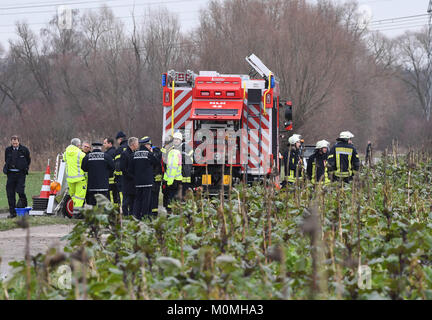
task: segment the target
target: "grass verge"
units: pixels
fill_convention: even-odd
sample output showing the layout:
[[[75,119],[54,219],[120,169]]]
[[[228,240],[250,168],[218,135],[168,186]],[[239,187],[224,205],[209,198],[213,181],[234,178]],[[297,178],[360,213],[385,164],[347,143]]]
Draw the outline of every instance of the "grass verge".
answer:
[[[55,225],[53,224],[76,224],[77,220],[61,217],[55,216],[29,216],[28,219],[30,226]],[[4,231],[19,228],[17,224],[19,217],[11,219],[0,219],[0,231]]]
[[[39,196],[41,188],[43,182],[44,172],[30,172],[26,177],[25,189],[25,193],[27,197],[28,202],[28,206],[32,206],[33,203],[32,198],[34,196]],[[3,213],[8,211],[8,203],[6,193],[6,189],[7,175],[2,174],[0,178],[0,209]],[[18,198],[17,194],[16,196],[17,200]]]

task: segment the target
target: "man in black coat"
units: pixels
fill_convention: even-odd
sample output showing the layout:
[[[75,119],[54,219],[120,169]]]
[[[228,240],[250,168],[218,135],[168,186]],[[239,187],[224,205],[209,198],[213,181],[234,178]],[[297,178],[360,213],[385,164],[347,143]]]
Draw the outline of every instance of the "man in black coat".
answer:
[[[121,183],[122,187],[121,191],[123,196],[122,205],[122,211],[123,215],[127,216],[132,214],[135,198],[136,191],[135,190],[135,181],[133,173],[130,168],[133,158],[133,154],[139,148],[138,142],[138,138],[134,137],[130,137],[128,141],[128,145],[119,158],[120,164],[120,169],[122,173],[122,181]]]
[[[130,171],[134,175],[135,179],[136,194],[133,212],[135,217],[140,220],[145,216],[150,217],[152,214],[152,201],[151,195],[154,182],[153,166],[160,163],[153,154],[153,150],[150,145],[148,137],[145,139],[140,139],[140,149],[134,153]]]
[[[109,180],[109,193],[111,202],[120,205],[120,198],[119,191],[117,187],[117,184],[115,183],[114,170],[110,173]],[[114,160],[116,152],[116,148],[114,146],[114,140],[111,138],[105,138],[103,143],[104,147],[106,153],[111,156],[113,160]]]
[[[158,162],[153,164],[153,172],[154,182],[152,187],[151,198],[151,210],[153,216],[157,216],[158,212],[159,200],[159,196],[162,179],[162,172],[163,174],[162,165],[162,150],[157,147],[152,145],[151,139],[147,136],[141,139],[143,143],[147,149],[152,151],[154,156]]]
[[[5,151],[5,164],[3,170],[7,177],[6,189],[9,207],[9,218],[16,217],[15,207],[27,207],[27,199],[25,193],[25,181],[31,161],[29,149],[22,145],[21,146],[18,135],[11,136],[11,146],[7,147]],[[16,197],[15,193],[18,193],[19,197],[18,204],[16,204]]]
[[[122,194],[123,187],[122,186],[123,179],[122,178],[122,173],[120,161],[121,155],[127,148],[128,146],[128,140],[125,133],[121,131],[119,131],[116,136],[115,138],[119,146],[116,150],[114,157],[115,170],[114,171],[114,178],[118,191],[119,191],[120,203],[123,203]]]
[[[88,184],[87,188],[88,194],[88,205],[96,205],[95,193],[96,195],[98,193],[103,195],[108,198],[109,196],[108,192],[109,190],[109,177],[114,169],[114,163],[113,158],[108,154],[101,151],[102,143],[92,143],[93,151],[88,154],[83,158],[81,167],[83,171],[88,172]]]

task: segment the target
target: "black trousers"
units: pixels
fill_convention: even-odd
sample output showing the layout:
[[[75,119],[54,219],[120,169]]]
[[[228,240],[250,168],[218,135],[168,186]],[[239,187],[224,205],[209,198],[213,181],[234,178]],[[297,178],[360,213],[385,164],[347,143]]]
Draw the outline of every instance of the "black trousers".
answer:
[[[136,196],[135,194],[129,194],[123,193],[122,207],[122,211],[124,216],[132,215],[133,214],[134,204]]]
[[[104,196],[109,199],[109,195],[108,191],[104,192],[100,191],[87,191],[86,199],[87,203],[87,204],[95,206],[97,203],[95,196],[95,194],[100,194]]]
[[[27,207],[27,199],[25,193],[25,184],[26,174],[21,172],[11,172],[7,174],[6,190],[8,201],[10,215],[16,215],[15,209],[17,205],[16,202],[16,193],[18,193],[19,199],[18,203],[18,207]]]
[[[181,187],[181,182],[176,180],[175,180],[172,185],[166,187],[166,204],[167,204],[166,208],[168,212],[171,212],[172,210],[171,204],[175,199],[179,191],[180,185]]]
[[[113,203],[120,204],[120,196],[118,186],[116,183],[112,183],[114,184],[109,184],[109,192],[110,196],[109,198]]]
[[[151,210],[153,215],[157,215],[158,211],[159,200],[159,196],[161,184],[162,183],[158,181],[154,182],[154,183],[152,187],[151,200],[151,206],[152,210]]]
[[[145,216],[150,217],[152,213],[152,195],[152,187],[139,187],[141,188],[136,188],[136,194],[133,212],[135,217],[140,220]]]

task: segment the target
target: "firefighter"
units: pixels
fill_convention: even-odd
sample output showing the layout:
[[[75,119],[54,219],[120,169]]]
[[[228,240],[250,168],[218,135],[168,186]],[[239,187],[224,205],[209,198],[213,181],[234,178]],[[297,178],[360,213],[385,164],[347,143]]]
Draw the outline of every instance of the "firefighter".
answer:
[[[170,151],[173,146],[173,137],[170,135],[168,135],[161,150],[162,156],[162,176],[163,178],[165,171],[166,173],[166,165],[169,151]],[[168,201],[167,182],[163,179],[162,180],[162,184],[163,202],[163,206],[167,211],[168,209]]]
[[[113,159],[109,154],[102,152],[101,148],[103,144],[98,142],[92,143],[93,151],[86,155],[82,161],[81,167],[84,172],[88,172],[88,182],[87,186],[88,200],[87,204],[92,205],[96,205],[95,194],[101,194],[108,198],[109,198],[109,175],[113,172],[114,168],[114,163]]]
[[[184,142],[183,142],[180,147],[181,147],[182,157],[182,192],[184,197],[186,193],[191,187],[191,178],[193,163],[193,150],[189,145]]]
[[[332,181],[338,181],[342,179],[345,182],[350,182],[357,171],[359,170],[360,162],[356,149],[352,143],[352,139],[354,136],[351,132],[347,131],[342,131],[337,139],[338,142],[334,145],[330,151],[328,158],[328,165],[329,169],[333,174]]]
[[[139,221],[144,217],[151,217],[152,213],[152,190],[154,182],[153,166],[161,163],[157,160],[153,153],[149,137],[139,140],[139,150],[135,151],[130,165],[129,171],[134,177],[136,194],[133,209],[133,214]]]
[[[328,176],[328,170],[326,165],[327,161],[329,142],[325,140],[321,140],[316,143],[315,151],[309,158],[307,162],[307,175],[313,184],[317,182],[324,181],[324,185],[330,183],[330,180]]]
[[[138,138],[134,137],[130,137],[128,141],[128,145],[125,151],[122,152],[120,158],[120,169],[122,173],[121,177],[122,181],[121,183],[122,187],[121,191],[123,196],[122,203],[122,211],[123,215],[127,216],[132,214],[134,205],[136,192],[135,187],[135,183],[134,176],[130,169],[133,158],[134,152],[139,149]]]
[[[301,177],[301,172],[302,174],[301,167],[302,161],[300,152],[301,142],[301,135],[297,134],[293,134],[289,139],[289,143],[290,145],[289,150],[285,152],[284,157],[285,179],[287,183],[291,184],[295,183],[297,177]]]
[[[69,188],[69,194],[73,201],[74,211],[79,208],[83,206],[85,200],[87,183],[86,176],[84,172],[81,167],[83,158],[85,157],[85,153],[80,149],[81,140],[77,138],[73,138],[70,145],[66,149],[64,154],[64,158],[66,165],[66,173],[67,181]]]
[[[122,196],[123,198],[122,192],[123,188],[122,187],[122,171],[120,167],[120,158],[122,153],[127,149],[128,145],[128,140],[124,132],[120,131],[119,131],[116,136],[115,138],[119,146],[116,150],[114,157],[115,170],[114,171],[114,180],[116,184],[117,188],[119,192],[119,201],[121,205],[123,201]],[[122,209],[122,204],[121,207]]]
[[[176,132],[173,136],[173,145],[167,155],[166,168],[163,179],[166,183],[167,203],[167,210],[169,214],[172,210],[172,202],[175,198],[178,192],[181,187],[182,179],[182,162],[181,145],[183,138],[181,132]]]
[[[3,169],[3,173],[7,175],[6,190],[9,208],[9,214],[8,218],[12,218],[16,217],[16,207],[22,208],[23,207],[27,207],[27,198],[25,194],[25,182],[31,161],[30,154],[28,148],[20,144],[19,137],[15,135],[11,137],[11,146],[7,147],[5,151],[5,164]],[[19,198],[18,203],[16,203],[16,193],[18,193]]]
[[[114,171],[114,167],[113,170],[110,174],[109,179],[109,194],[111,202],[120,205],[119,189],[118,191],[117,186],[115,182]],[[114,146],[114,140],[111,138],[105,138],[103,143],[105,151],[106,154],[110,155],[113,160],[114,161],[116,150]]]
[[[151,194],[152,204],[151,202],[152,214],[153,216],[157,216],[158,213],[159,197],[160,190],[162,178],[162,150],[157,147],[152,145],[151,139],[147,136],[142,138],[142,140],[146,148],[152,151],[153,155],[156,159],[158,163],[153,163],[153,173],[154,181]]]

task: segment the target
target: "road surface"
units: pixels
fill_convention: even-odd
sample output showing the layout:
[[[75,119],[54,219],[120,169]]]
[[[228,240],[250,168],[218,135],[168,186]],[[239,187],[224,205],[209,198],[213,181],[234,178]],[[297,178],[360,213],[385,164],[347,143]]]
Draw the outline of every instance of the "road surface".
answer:
[[[5,231],[0,231],[0,255],[1,259],[0,266],[0,278],[5,279],[10,273],[12,268],[7,264],[11,261],[18,260],[23,260],[25,257],[25,244],[26,230],[22,229],[12,229]],[[39,253],[45,253],[48,248],[55,246],[62,249],[66,245],[66,241],[60,241],[61,238],[71,232],[74,226],[73,224],[69,225],[51,225],[30,227],[30,255],[36,255]]]

